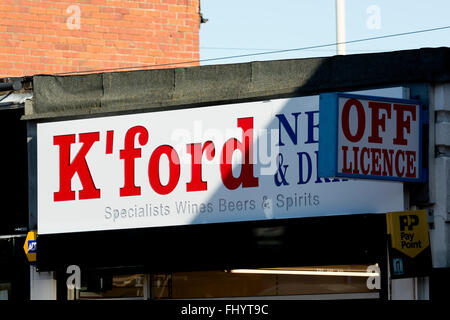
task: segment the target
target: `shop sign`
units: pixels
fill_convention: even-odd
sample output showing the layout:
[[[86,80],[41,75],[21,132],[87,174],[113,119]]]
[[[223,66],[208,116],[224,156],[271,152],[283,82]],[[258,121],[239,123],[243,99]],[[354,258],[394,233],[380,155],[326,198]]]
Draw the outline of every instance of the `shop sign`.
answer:
[[[37,232],[35,231],[31,231],[27,234],[24,245],[23,247],[28,260],[31,264],[36,262],[37,238]]]
[[[422,129],[423,117],[420,101],[337,93],[329,93],[320,95],[320,119],[321,125],[319,151],[319,177],[340,177],[417,182],[422,182],[426,179],[422,164]]]
[[[391,272],[394,278],[423,276],[428,274],[431,266],[431,255],[428,228],[427,215],[426,210],[417,210],[415,211],[391,212],[386,214],[387,224],[387,231],[389,238],[390,248],[389,252]]]
[[[394,210],[403,210],[403,187],[401,183],[384,181],[358,181],[334,178],[320,178],[317,173],[319,134],[319,96],[312,96],[261,102],[255,102],[177,110],[42,123],[37,124],[38,233],[42,234],[227,222],[324,216],[330,215],[369,213],[382,213]],[[374,201],[375,194],[384,201]]]

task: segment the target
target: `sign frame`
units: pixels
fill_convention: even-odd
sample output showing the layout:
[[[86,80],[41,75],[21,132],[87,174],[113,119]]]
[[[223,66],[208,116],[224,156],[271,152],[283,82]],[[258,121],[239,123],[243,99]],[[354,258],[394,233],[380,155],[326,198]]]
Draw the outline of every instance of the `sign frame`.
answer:
[[[413,182],[422,183],[427,181],[427,171],[424,167],[423,156],[424,143],[423,136],[423,128],[426,123],[426,111],[421,101],[413,99],[405,99],[384,97],[334,92],[336,93],[326,93],[320,94],[319,115],[320,128],[319,133],[319,150],[318,173],[319,177],[337,177],[361,179],[367,179],[404,182]],[[419,109],[418,118],[419,129],[418,156],[418,178],[398,177],[386,176],[367,174],[359,174],[339,172],[338,169],[339,123],[339,97],[385,102],[418,105]]]
[[[37,230],[31,230],[33,231],[29,231],[27,235],[23,246],[25,254],[30,264],[35,264],[36,262],[37,248]]]
[[[432,268],[431,245],[427,218],[428,214],[426,210],[410,210],[406,211],[386,212],[386,220],[388,243],[389,264],[391,279],[397,279],[419,277],[429,276]],[[425,245],[420,251],[416,250],[412,252],[408,252],[409,247],[406,249],[399,248],[401,235],[402,231],[402,224],[396,220],[402,217],[407,217],[404,221],[403,228],[407,233],[414,234],[408,238],[405,235],[406,240],[405,246],[412,245],[412,250],[417,248],[413,245],[424,240]],[[416,222],[409,218],[414,215],[417,219]],[[417,239],[415,235],[418,235]]]
[[[336,179],[317,180],[317,156],[319,148],[319,95],[301,97],[276,99],[271,101],[244,102],[222,106],[223,116],[220,123],[207,123],[208,115],[215,116],[217,106],[194,109],[172,110],[37,123],[37,223],[39,235],[59,233],[112,230],[210,223],[249,221],[368,213],[384,213],[388,210],[403,210],[403,185],[397,183],[387,188],[381,181],[335,181]],[[205,157],[204,177],[212,191],[186,193],[186,189],[191,177],[191,157],[181,166],[178,185],[168,194],[157,194],[149,181],[149,164],[155,151],[164,145],[173,145],[180,155],[187,155],[186,144],[213,141],[219,151],[230,139],[243,140],[244,130],[237,125],[237,121],[250,117],[255,119],[253,130],[264,129],[266,137],[273,129],[276,135],[271,141],[282,146],[279,151],[274,151],[275,160],[280,160],[277,154],[284,153],[284,160],[269,162],[274,164],[269,173],[255,173],[260,181],[258,188],[232,189],[224,186],[219,161],[210,167]],[[79,198],[54,201],[55,193],[59,193],[61,185],[58,174],[61,170],[61,145],[74,145],[71,155],[85,147],[83,155],[86,165],[75,170],[90,169],[95,187],[102,190],[102,196],[80,199],[80,191],[85,188],[79,178],[75,178],[72,190]],[[173,125],[161,127],[155,125],[152,130],[162,131],[146,144],[135,141],[134,148],[142,148],[142,156],[135,160],[136,172],[136,185],[142,187],[140,196],[120,196],[119,191],[124,185],[124,159],[119,157],[119,152],[126,149],[124,139],[132,128],[149,128],[154,123],[163,123],[166,118],[174,119]],[[177,204],[181,202],[211,205],[211,212],[202,215],[178,212]],[[235,210],[233,214],[222,214],[226,209],[220,210],[221,199],[227,200],[234,196],[233,202],[249,200],[249,210]],[[68,141],[55,143],[54,136],[74,136],[78,139],[94,133],[99,135],[92,144]],[[182,129],[192,135],[178,147],[169,140],[175,129]],[[383,203],[363,201],[370,198],[372,190],[378,190],[387,197]],[[151,215],[149,203],[158,208],[161,203],[170,209],[169,214]],[[205,134],[211,128],[223,134],[214,140]],[[293,174],[283,182],[283,176],[288,165]],[[346,201],[355,193],[364,195],[356,201]],[[253,138],[255,148],[267,140]],[[199,138],[195,138],[196,122],[203,131],[198,132]],[[167,160],[164,168],[169,172],[170,167]],[[336,193],[344,196],[335,201]],[[336,187],[342,182],[348,187]],[[304,186],[301,194],[297,186]],[[112,178],[110,172],[119,173]],[[257,164],[260,170],[267,168]],[[290,206],[288,211],[288,199],[292,202]],[[261,147],[258,151],[268,151]],[[38,161],[44,157],[46,162]],[[220,152],[216,158],[220,161]]]

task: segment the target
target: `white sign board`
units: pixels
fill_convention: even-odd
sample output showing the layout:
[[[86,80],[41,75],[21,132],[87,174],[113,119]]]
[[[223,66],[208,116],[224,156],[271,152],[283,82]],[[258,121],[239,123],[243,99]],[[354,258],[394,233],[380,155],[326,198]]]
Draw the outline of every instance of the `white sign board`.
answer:
[[[422,167],[422,125],[423,119],[420,101],[338,93],[321,95],[320,102],[320,119],[322,126],[319,150],[320,157],[319,166],[319,177],[339,177],[392,180],[416,182],[421,182],[425,179]]]
[[[209,107],[115,116],[37,124],[38,176],[38,234],[44,234],[196,224],[365,213],[383,213],[389,211],[403,210],[403,185],[397,182],[365,181],[319,178],[317,174],[319,129],[319,96],[264,101]]]

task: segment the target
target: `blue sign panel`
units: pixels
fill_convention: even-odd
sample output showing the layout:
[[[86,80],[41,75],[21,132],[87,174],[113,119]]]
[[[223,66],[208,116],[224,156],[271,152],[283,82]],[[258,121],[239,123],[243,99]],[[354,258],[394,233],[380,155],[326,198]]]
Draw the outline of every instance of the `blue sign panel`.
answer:
[[[425,115],[420,101],[360,95],[337,93],[320,94],[319,120],[320,124],[319,143],[318,173],[320,177],[339,177],[416,182],[422,182],[426,180],[426,175],[422,165],[422,131]]]
[[[28,253],[36,253],[36,240],[28,240]]]

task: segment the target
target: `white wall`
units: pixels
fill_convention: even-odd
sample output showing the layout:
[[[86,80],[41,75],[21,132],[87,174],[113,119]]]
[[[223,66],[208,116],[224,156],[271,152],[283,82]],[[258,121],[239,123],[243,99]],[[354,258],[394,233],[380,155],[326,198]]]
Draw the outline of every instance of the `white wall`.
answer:
[[[432,86],[430,93],[430,140],[429,161],[430,169],[429,173],[430,195],[430,200],[434,205],[432,206],[434,227],[430,231],[430,238],[432,254],[433,266],[434,268],[450,267],[450,222],[449,214],[450,208],[450,83]]]
[[[30,266],[30,300],[56,300],[56,281],[53,272],[37,272],[35,266]]]

